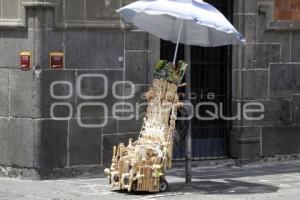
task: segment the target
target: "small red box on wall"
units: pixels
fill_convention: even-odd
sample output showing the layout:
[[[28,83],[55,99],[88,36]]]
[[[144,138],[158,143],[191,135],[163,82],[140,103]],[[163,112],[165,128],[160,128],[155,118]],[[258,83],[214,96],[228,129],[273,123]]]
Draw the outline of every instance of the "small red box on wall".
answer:
[[[55,69],[63,69],[64,67],[64,53],[62,52],[50,52],[50,68]]]
[[[20,65],[22,70],[30,70],[32,65],[31,58],[31,53],[29,52],[21,52],[20,55]]]

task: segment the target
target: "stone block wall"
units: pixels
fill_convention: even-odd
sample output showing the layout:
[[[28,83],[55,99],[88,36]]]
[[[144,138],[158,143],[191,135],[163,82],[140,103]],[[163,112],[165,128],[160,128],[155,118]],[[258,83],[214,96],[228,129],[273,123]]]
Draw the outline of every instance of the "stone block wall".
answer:
[[[142,96],[152,78],[152,71],[153,61],[159,59],[159,39],[140,31],[132,30],[127,30],[113,10],[131,1],[59,0],[0,0],[1,13],[0,24],[0,104],[0,165],[42,169],[63,168],[84,165],[95,165],[100,166],[110,163],[112,146],[120,142],[126,142],[131,137],[136,138],[141,127],[142,111],[134,113],[135,120],[125,121],[119,121],[112,116],[111,109],[115,103],[138,102],[144,102]],[[65,68],[60,70],[49,69],[49,51],[62,51],[65,55]],[[21,71],[19,61],[19,55],[20,51],[31,51],[33,61],[33,69],[28,71]],[[132,89],[127,81],[133,82],[135,88],[133,97],[128,99],[118,99],[113,96],[112,88],[115,81],[122,81],[115,90],[118,95],[130,93]],[[104,127],[85,128],[78,124],[79,119],[85,124],[92,124],[99,125],[106,119],[108,124]],[[108,116],[98,103],[105,103],[108,107]],[[54,102],[56,106],[52,109],[54,117],[65,118],[60,120],[53,119],[50,114]],[[84,98],[94,96],[101,96],[107,89],[107,95],[102,98]],[[107,78],[107,88],[104,87],[103,76]],[[58,84],[52,85],[56,81],[63,81]],[[51,96],[51,86],[54,92]],[[82,108],[80,114],[78,107]]]
[[[0,115],[0,165],[42,169],[63,168],[84,165],[105,165],[110,163],[112,146],[120,142],[125,142],[131,137],[136,138],[141,126],[143,108],[136,110],[134,116],[137,120],[123,121],[115,119],[110,111],[115,103],[124,103],[124,109],[130,103],[143,103],[141,96],[152,79],[153,71],[152,67],[159,58],[160,52],[160,44],[159,39],[140,31],[130,30],[113,11],[117,8],[134,0],[99,1],[95,0],[0,0]],[[233,157],[245,159],[282,154],[299,154],[300,107],[300,88],[298,77],[300,71],[299,38],[300,23],[297,17],[285,18],[278,14],[287,8],[286,1],[260,0],[234,0],[234,24],[245,36],[247,40],[246,45],[233,47],[232,78],[233,108],[252,102],[260,102],[264,107],[265,119],[257,121],[243,119],[234,121],[231,134],[231,153]],[[117,100],[113,95],[111,87],[115,81],[131,81],[135,87],[133,98]],[[49,69],[49,51],[61,51],[65,53],[65,67],[62,71]],[[33,69],[29,71],[20,71],[19,60],[19,51],[31,51],[33,60]],[[130,94],[132,89],[129,83],[123,82],[116,90],[117,95]],[[83,96],[98,96],[106,92],[102,76],[107,77],[108,90],[105,98],[98,99],[94,98],[84,99]],[[79,125],[78,119],[85,124],[99,124],[106,120],[108,124],[104,127],[85,128]],[[295,12],[294,5],[298,6],[297,1],[289,0],[289,12]],[[55,120],[50,116],[52,103],[56,105],[52,110],[54,116],[67,119]],[[99,103],[108,105],[109,110],[107,117]],[[53,92],[58,98],[50,94],[51,84],[56,81],[63,81],[53,86]],[[79,114],[78,107],[82,108]],[[81,82],[77,81],[81,76]]]
[[[300,91],[300,85],[298,84],[300,65],[299,61],[300,53],[298,50],[299,42],[299,30],[300,21],[296,14],[298,12],[296,8],[300,7],[300,2],[291,0],[250,0],[236,0],[234,3],[234,24],[245,36],[247,41],[246,46],[233,47],[233,94],[234,104],[240,103],[244,104],[248,102],[258,102],[263,104],[265,111],[263,120],[256,121],[243,119],[240,121],[235,121],[231,136],[231,152],[234,157],[247,159],[268,156],[292,154],[300,154],[299,144],[300,130],[298,118],[298,108],[300,105],[297,98]],[[285,13],[291,13],[288,19]]]

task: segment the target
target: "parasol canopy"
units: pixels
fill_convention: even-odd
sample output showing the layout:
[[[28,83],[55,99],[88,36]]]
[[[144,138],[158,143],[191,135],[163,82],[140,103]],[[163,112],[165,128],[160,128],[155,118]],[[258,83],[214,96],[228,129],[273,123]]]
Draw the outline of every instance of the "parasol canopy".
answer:
[[[211,5],[200,0],[140,0],[117,10],[117,11],[125,21],[132,24],[140,29],[150,33],[160,38],[177,43],[175,55],[176,56],[179,42],[187,45],[194,45],[206,47],[213,47],[234,44],[239,44],[244,42],[242,36],[224,16],[224,15]]]

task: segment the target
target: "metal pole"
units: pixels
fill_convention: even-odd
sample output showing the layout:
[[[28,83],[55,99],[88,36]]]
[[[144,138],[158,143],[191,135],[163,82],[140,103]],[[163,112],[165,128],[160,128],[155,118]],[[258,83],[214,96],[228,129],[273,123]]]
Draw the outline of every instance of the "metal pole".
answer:
[[[192,180],[192,165],[191,161],[192,153],[192,147],[191,128],[191,120],[189,120],[188,133],[187,131],[186,140],[186,149],[185,168],[185,181],[186,183],[190,183]],[[188,63],[189,65],[188,69],[186,73],[186,88],[187,100],[190,101],[191,87],[191,58],[190,47],[189,45],[185,45],[185,59]]]
[[[177,40],[176,49],[175,48],[175,53],[173,61],[173,65],[177,64],[176,63],[176,61],[179,45],[182,33],[183,25],[183,19],[181,19],[180,24],[179,32]]]

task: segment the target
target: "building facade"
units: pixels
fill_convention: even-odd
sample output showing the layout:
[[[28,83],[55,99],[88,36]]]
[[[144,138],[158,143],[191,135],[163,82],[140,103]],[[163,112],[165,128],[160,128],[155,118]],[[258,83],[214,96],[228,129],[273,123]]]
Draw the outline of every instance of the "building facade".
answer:
[[[123,22],[113,10],[134,1],[128,0],[0,0],[0,49],[1,53],[0,62],[0,166],[12,166],[22,169],[34,169],[41,174],[45,169],[64,168],[75,168],[79,166],[103,166],[109,164],[111,160],[112,146],[121,142],[127,143],[128,139],[137,137],[142,123],[143,106],[132,107],[129,105],[143,105],[143,95],[152,79],[153,67],[158,59],[164,58],[169,59],[173,46],[170,44],[144,32],[136,30]],[[300,27],[299,1],[293,0],[239,0],[227,1],[209,0],[208,2],[219,8],[233,23],[238,30],[243,33],[247,41],[243,46],[207,48],[181,46],[179,58],[191,61],[191,69],[187,80],[198,97],[205,97],[193,101],[205,101],[210,93],[216,94],[213,102],[226,104],[221,110],[228,116],[236,116],[240,108],[250,102],[260,103],[264,109],[262,120],[247,120],[242,115],[240,119],[227,121],[219,119],[205,123],[193,118],[192,126],[194,159],[225,158],[251,159],[279,155],[300,154],[300,110],[300,86],[296,78],[300,75],[299,31]],[[49,54],[54,51],[64,52],[64,69],[50,69]],[[20,70],[20,52],[31,52],[32,66],[31,70]],[[130,115],[128,110],[133,110],[134,119],[125,121],[117,119],[111,111],[118,106],[124,108],[122,116]],[[184,156],[183,148],[177,145],[174,157],[180,159]],[[103,122],[107,122],[107,126],[99,127]],[[124,95],[129,98],[118,98]],[[107,105],[107,111],[102,105]]]

